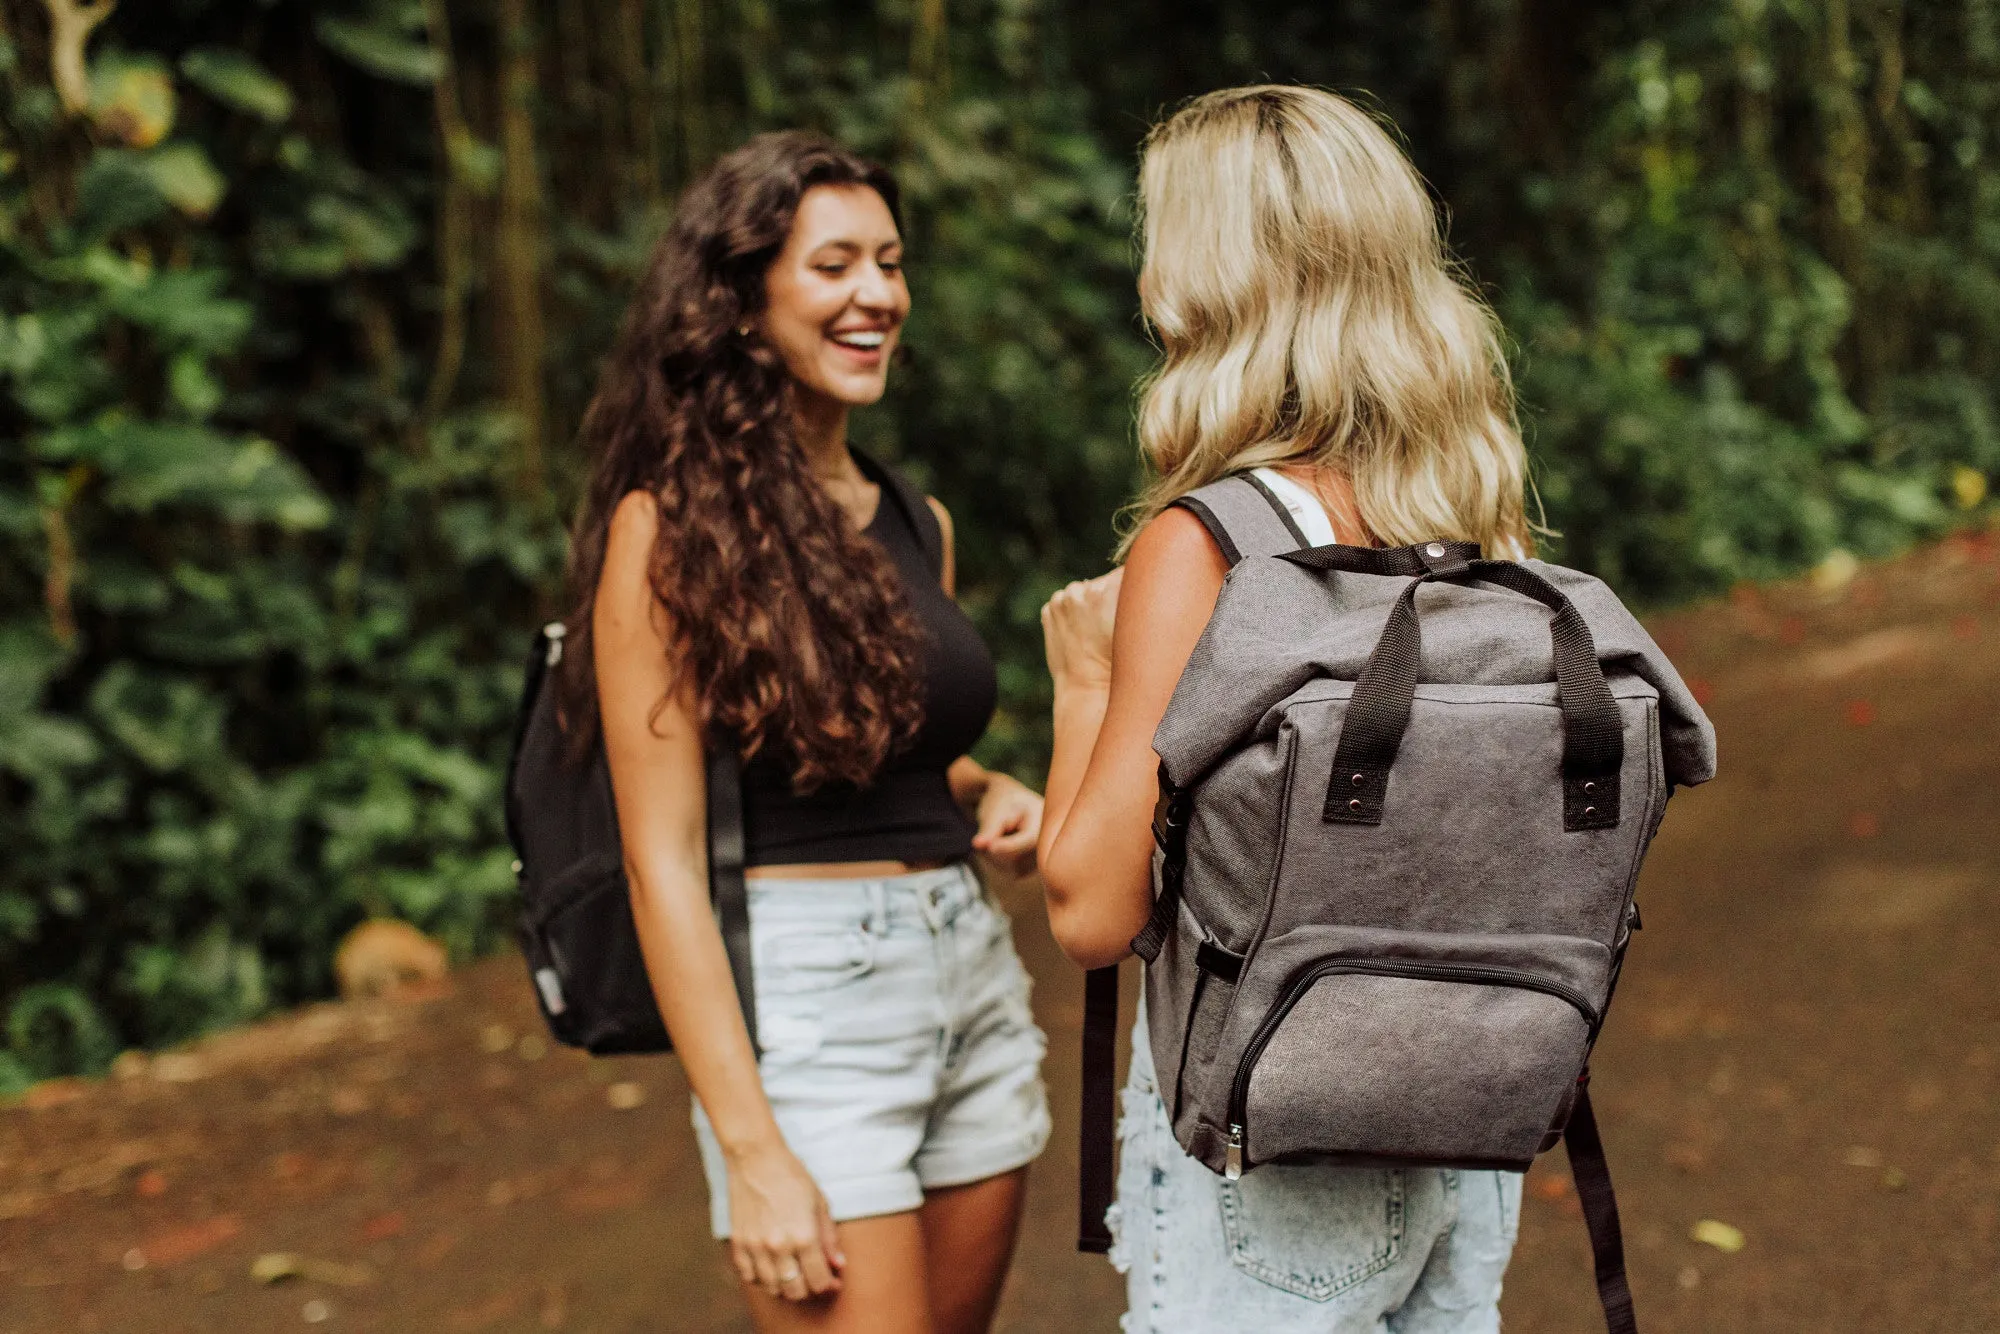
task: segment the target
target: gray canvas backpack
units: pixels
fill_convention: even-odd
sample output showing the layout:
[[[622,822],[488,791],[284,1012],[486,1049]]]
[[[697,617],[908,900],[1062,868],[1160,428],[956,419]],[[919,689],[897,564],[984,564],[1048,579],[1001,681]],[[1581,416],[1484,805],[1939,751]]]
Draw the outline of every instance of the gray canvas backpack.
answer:
[[[1162,788],[1155,821],[1155,913],[1132,947],[1143,959],[1153,1061],[1177,1139],[1190,1155],[1231,1180],[1268,1162],[1521,1169],[1565,1136],[1596,1254],[1600,1293],[1613,1331],[1635,1330],[1613,1197],[1587,1094],[1587,1064],[1638,917],[1633,886],[1672,789],[1714,774],[1714,732],[1690,692],[1638,622],[1598,579],[1546,563],[1480,560],[1476,544],[1442,541],[1402,548],[1309,547],[1283,503],[1250,474],[1204,486],[1179,503],[1202,520],[1233,568],[1155,736]],[[1085,1028],[1084,1249],[1107,1246],[1115,969],[1091,974]]]

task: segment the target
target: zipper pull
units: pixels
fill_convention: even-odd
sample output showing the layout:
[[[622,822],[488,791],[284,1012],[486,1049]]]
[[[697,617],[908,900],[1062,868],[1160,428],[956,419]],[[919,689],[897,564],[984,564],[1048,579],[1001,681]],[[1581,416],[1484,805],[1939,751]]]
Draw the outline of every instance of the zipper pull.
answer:
[[[1227,1146],[1225,1176],[1227,1180],[1234,1181],[1239,1180],[1243,1173],[1243,1149],[1244,1131],[1242,1125],[1233,1123],[1229,1126],[1229,1137]]]

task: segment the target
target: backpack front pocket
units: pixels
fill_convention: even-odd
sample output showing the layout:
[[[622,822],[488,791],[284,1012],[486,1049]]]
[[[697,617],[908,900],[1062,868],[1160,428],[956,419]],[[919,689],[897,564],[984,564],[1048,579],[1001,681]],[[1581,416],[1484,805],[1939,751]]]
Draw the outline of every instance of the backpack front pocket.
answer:
[[[1525,951],[1479,947],[1494,938],[1441,938],[1436,942],[1405,938],[1395,954],[1323,953],[1285,970],[1285,981],[1241,1043],[1228,1098],[1225,1175],[1239,1176],[1246,1166],[1272,1161],[1399,1162],[1523,1168],[1531,1161],[1584,1061],[1598,1024],[1598,1002],[1586,977],[1504,960]],[[1576,941],[1571,953],[1602,951],[1594,942]]]

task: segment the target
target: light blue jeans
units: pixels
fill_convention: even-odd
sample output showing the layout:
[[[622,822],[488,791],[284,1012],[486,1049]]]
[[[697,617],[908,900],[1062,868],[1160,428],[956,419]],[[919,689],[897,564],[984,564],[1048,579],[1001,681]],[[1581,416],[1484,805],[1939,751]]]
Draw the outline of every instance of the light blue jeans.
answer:
[[[1128,1310],[1120,1326],[1130,1334],[1206,1334],[1210,1331],[1252,1331],[1261,1334],[1485,1334],[1498,1330],[1500,1285],[1517,1235],[1523,1177],[1511,1172],[1266,1165],[1228,1183],[1180,1149],[1155,1082],[1143,1004],[1134,1028],[1131,1073],[1123,1094],[1122,1149],[1117,1201],[1106,1215],[1115,1239],[1110,1259],[1127,1276]]]

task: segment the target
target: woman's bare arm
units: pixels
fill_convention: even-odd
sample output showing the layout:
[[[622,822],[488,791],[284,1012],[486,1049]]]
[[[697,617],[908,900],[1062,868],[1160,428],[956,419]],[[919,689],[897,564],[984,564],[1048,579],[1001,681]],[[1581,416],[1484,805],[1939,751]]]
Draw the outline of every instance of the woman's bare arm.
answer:
[[[1169,509],[1151,521],[1136,540],[1122,574],[1070,588],[1053,599],[1044,614],[1055,692],[1054,739],[1040,856],[1051,928],[1067,956],[1088,969],[1122,960],[1151,913],[1151,818],[1156,799],[1158,759],[1151,740],[1219,594],[1228,567],[1200,522],[1182,509]],[[1103,651],[1106,623],[1116,608],[1108,656]]]
[[[816,1191],[786,1147],[760,1083],[758,1064],[741,1012],[707,885],[706,792],[702,739],[685,683],[672,681],[674,638],[647,576],[660,518],[651,496],[636,492],[624,498],[613,516],[604,566],[593,608],[594,656],[602,722],[639,939],[662,1016],[729,1163],[736,1263],[746,1280],[776,1291],[794,1247],[812,1292],[839,1286],[824,1260],[838,1255]],[[774,1198],[742,1201],[746,1188]],[[796,1198],[801,1187],[813,1193],[810,1202]]]

